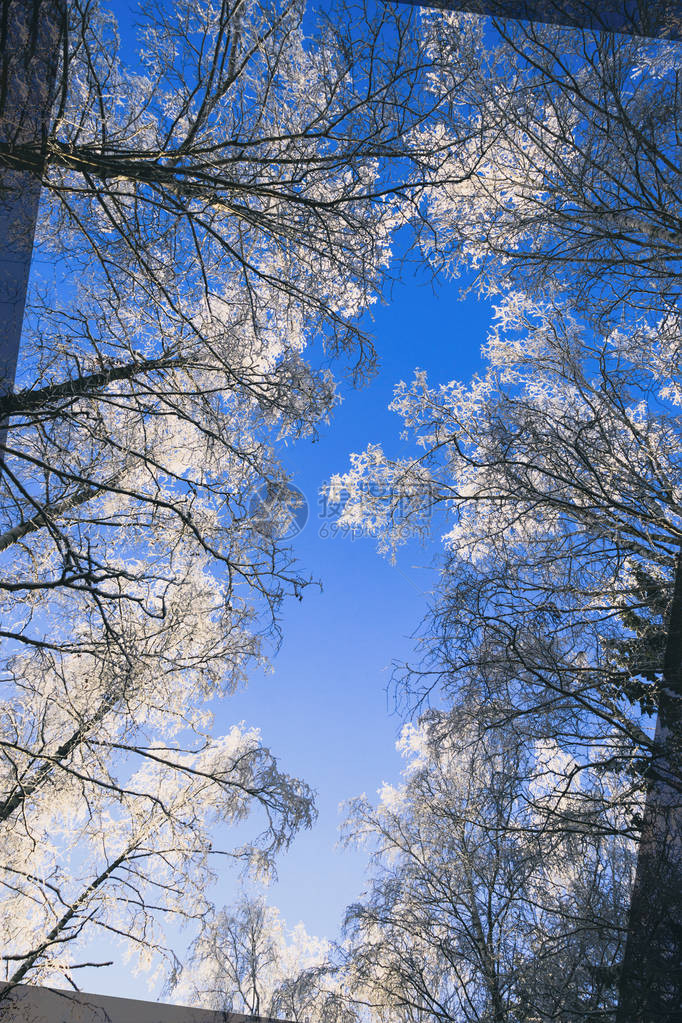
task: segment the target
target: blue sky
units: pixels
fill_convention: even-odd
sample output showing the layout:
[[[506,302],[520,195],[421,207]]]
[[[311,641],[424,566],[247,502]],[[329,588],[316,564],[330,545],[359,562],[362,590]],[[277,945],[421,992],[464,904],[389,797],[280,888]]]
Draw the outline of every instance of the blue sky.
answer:
[[[302,532],[291,543],[302,573],[320,580],[323,588],[308,587],[301,602],[292,599],[283,607],[281,648],[273,659],[273,673],[252,672],[247,689],[226,700],[217,711],[216,732],[240,720],[259,729],[285,771],[302,778],[316,790],[319,818],[312,830],[300,833],[278,863],[278,880],[265,892],[269,902],[277,906],[290,927],[302,920],[309,933],[330,938],[337,937],[345,907],[362,893],[366,855],[337,848],[340,803],[364,792],[372,798],[384,781],[398,781],[402,764],[394,745],[402,723],[386,690],[392,661],[409,658],[415,644],[411,637],[425,612],[429,593],[437,578],[431,563],[441,550],[437,520],[432,541],[424,547],[416,541],[400,551],[396,567],[378,555],[372,538],[326,537],[318,494],[332,473],[345,470],[350,452],[360,450],[369,442],[381,442],[388,452],[400,451],[400,419],[388,409],[395,383],[410,379],[415,368],[425,369],[433,380],[468,379],[480,366],[480,351],[491,317],[490,305],[472,298],[459,300],[461,281],[442,286],[435,296],[424,273],[395,288],[391,302],[373,309],[371,327],[379,356],[379,373],[362,389],[343,388],[343,401],[317,442],[300,441],[282,451],[284,462],[309,503],[310,516]],[[117,966],[79,977],[83,989],[132,997],[154,997],[143,977],[130,977],[123,967]],[[239,895],[239,877],[225,872],[212,895],[219,905],[232,903]]]
[[[434,520],[434,541],[423,547],[417,540],[399,552],[396,567],[378,555],[371,537],[328,536],[317,499],[322,485],[333,473],[347,468],[349,452],[361,450],[369,442],[381,442],[387,451],[399,451],[401,420],[387,409],[396,382],[410,379],[416,366],[427,371],[434,380],[469,379],[480,365],[480,351],[491,315],[489,306],[472,298],[459,302],[459,284],[443,287],[435,297],[423,277],[409,280],[395,290],[391,304],[375,311],[373,329],[380,360],[379,374],[362,389],[344,392],[344,401],[318,443],[301,442],[284,452],[284,460],[310,504],[310,518],[292,545],[303,569],[322,581],[322,591],[309,587],[301,603],[292,601],[284,607],[282,647],[273,660],[274,673],[252,675],[248,689],[225,702],[225,723],[242,718],[258,727],[286,770],[303,778],[318,791],[319,821],[311,832],[299,836],[279,864],[279,881],[268,894],[291,925],[302,919],[309,932],[331,937],[336,931],[346,904],[361,892],[364,856],[333,851],[339,822],[338,803],[364,792],[371,796],[383,782],[397,779],[401,761],[394,747],[401,722],[386,691],[392,661],[409,657],[415,641],[411,638],[425,610],[437,574],[431,564],[440,550],[438,521]]]

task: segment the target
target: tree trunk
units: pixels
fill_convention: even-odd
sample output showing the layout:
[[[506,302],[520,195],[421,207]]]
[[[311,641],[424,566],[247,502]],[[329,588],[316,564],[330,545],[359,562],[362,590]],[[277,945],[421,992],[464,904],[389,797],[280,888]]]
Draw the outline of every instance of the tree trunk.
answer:
[[[58,60],[61,17],[61,0],[0,0],[0,143],[11,148],[33,143],[42,146],[47,134]],[[14,384],[41,186],[40,174],[0,166],[0,398],[12,392]],[[7,422],[3,417],[0,421],[0,446],[6,442]],[[0,449],[0,464],[4,456]]]
[[[662,693],[659,702],[656,736],[657,751],[647,791],[639,853],[630,909],[629,929],[623,966],[616,1023],[680,1023],[682,1019],[682,767],[681,747],[682,733],[682,552],[678,557],[664,661]]]
[[[452,10],[496,17],[568,26],[586,29],[619,32],[656,38],[682,39],[682,11],[678,0],[578,0],[399,0],[417,6],[427,6],[445,10]]]

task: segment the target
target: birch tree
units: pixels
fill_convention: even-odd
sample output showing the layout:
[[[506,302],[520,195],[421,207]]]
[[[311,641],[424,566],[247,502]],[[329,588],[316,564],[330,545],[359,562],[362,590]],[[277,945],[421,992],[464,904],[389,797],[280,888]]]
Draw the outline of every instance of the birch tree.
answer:
[[[278,910],[267,904],[262,896],[244,894],[238,902],[215,913],[207,921],[192,946],[186,965],[172,981],[172,993],[175,1001],[221,1011],[236,1012],[297,1021],[319,1019],[326,1023],[352,1023],[353,1016],[330,1016],[331,997],[322,998],[312,979],[325,970],[330,942],[309,936],[302,923],[288,929]],[[326,1012],[322,1001],[328,1002]]]
[[[390,259],[390,233],[410,208],[420,157],[406,163],[400,139],[405,126],[426,117],[432,104],[413,83],[425,59],[414,33],[389,13],[321,28],[314,44],[301,31],[302,5],[193,7],[142,13],[141,66],[127,69],[118,56],[113,17],[96,5],[69,7],[57,105],[38,168],[30,144],[7,146],[3,159],[15,170],[42,172],[44,206],[37,255],[65,272],[36,274],[24,336],[18,391],[3,398],[2,413],[9,418],[1,547],[14,555],[13,573],[4,587],[10,602],[42,588],[80,591],[99,586],[101,608],[107,607],[107,581],[123,579],[119,562],[109,565],[108,545],[115,546],[122,518],[113,527],[98,505],[135,509],[136,523],[164,519],[171,547],[180,535],[224,564],[232,576],[278,600],[281,584],[261,585],[278,574],[265,557],[230,556],[227,534],[242,529],[244,495],[258,485],[284,483],[269,441],[312,433],[336,401],[322,351],[307,365],[302,351],[313,342],[330,354],[349,349],[357,374],[372,362],[372,352],[353,320],[378,296]],[[210,528],[206,506],[219,507],[221,518]],[[18,623],[11,637],[31,643]],[[31,555],[21,556],[23,538],[29,536]],[[283,572],[281,587],[297,588]]]
[[[569,825],[572,799],[562,788],[568,760],[557,746],[547,741],[529,745],[515,727],[486,732],[480,706],[475,716],[447,720],[435,713],[404,729],[400,745],[407,762],[403,784],[382,788],[377,806],[362,797],[352,803],[346,826],[346,840],[370,846],[372,866],[367,894],[346,912],[348,987],[376,1019],[467,1021],[571,1020],[607,1018],[617,995],[618,963],[622,953],[627,881],[634,865],[632,842]],[[604,801],[605,791],[596,777],[581,782],[594,800]],[[565,823],[557,828],[558,803]],[[550,827],[545,810],[554,802]]]
[[[245,860],[262,872],[276,851],[302,823],[310,822],[310,796],[302,785],[282,773],[254,730],[235,727],[227,736],[212,739],[197,753],[186,753],[157,744],[149,747],[142,765],[122,783],[111,775],[93,784],[91,763],[80,774],[78,760],[70,765],[70,785],[48,786],[31,803],[30,830],[15,826],[6,835],[3,870],[3,955],[8,983],[40,983],[58,976],[69,979],[79,967],[112,965],[95,959],[86,951],[95,938],[113,937],[121,953],[138,968],[172,969],[178,959],[164,937],[163,915],[197,924],[211,911],[206,889],[215,878],[214,863],[218,854]],[[212,831],[216,823],[236,823],[248,816],[254,802],[267,812],[262,835],[248,846],[231,850],[213,846]]]
[[[354,457],[351,470],[332,484],[349,492],[343,516],[374,530],[384,551],[391,552],[404,538],[404,520],[424,512],[425,495],[448,511],[446,573],[432,621],[433,674],[423,672],[424,690],[457,684],[457,671],[467,665],[468,651],[488,650],[489,665],[526,663],[528,676],[524,699],[532,701],[534,670],[540,693],[552,675],[552,688],[617,726],[639,752],[651,745],[640,719],[667,698],[660,687],[665,619],[680,538],[679,471],[679,319],[671,315],[653,328],[643,322],[599,338],[564,306],[546,304],[514,292],[502,300],[484,353],[488,367],[468,385],[455,382],[432,386],[420,371],[411,384],[398,385],[393,405],[423,452],[412,459],[393,460],[377,445]]]

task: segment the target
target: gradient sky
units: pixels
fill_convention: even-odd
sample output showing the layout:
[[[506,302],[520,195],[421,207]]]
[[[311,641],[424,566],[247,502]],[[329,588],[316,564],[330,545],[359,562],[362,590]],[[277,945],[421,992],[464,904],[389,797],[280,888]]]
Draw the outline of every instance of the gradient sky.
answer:
[[[318,500],[320,488],[334,472],[346,470],[349,452],[362,450],[367,442],[381,442],[387,452],[399,453],[401,420],[387,409],[396,382],[411,379],[415,367],[427,370],[432,380],[468,379],[480,364],[480,350],[490,319],[490,308],[474,299],[458,301],[459,285],[443,288],[437,297],[417,278],[396,289],[391,304],[375,312],[374,333],[381,363],[378,376],[362,389],[349,392],[321,439],[315,444],[303,442],[285,452],[284,459],[309,502],[311,517],[292,545],[303,569],[322,580],[322,593],[310,586],[301,603],[291,601],[284,608],[282,648],[273,660],[273,674],[252,674],[248,689],[225,702],[225,722],[243,719],[258,727],[286,770],[303,778],[318,791],[319,820],[312,831],[299,836],[279,865],[279,881],[267,895],[291,925],[302,919],[309,932],[331,937],[337,930],[345,907],[361,891],[364,856],[335,851],[339,802],[365,792],[371,797],[384,781],[397,781],[401,764],[394,746],[401,722],[386,691],[392,661],[408,658],[414,647],[412,636],[426,609],[428,595],[437,577],[430,564],[440,549],[438,520],[434,520],[434,541],[423,547],[417,540],[399,552],[396,567],[377,554],[374,541],[367,537],[329,536]]]
[[[309,586],[300,603],[292,599],[282,609],[283,645],[273,661],[273,673],[253,672],[247,688],[224,702],[217,712],[217,735],[239,720],[258,727],[285,771],[303,779],[316,790],[319,818],[312,830],[300,834],[278,862],[279,880],[266,891],[268,902],[277,906],[290,927],[302,920],[310,935],[337,937],[345,907],[362,893],[366,855],[336,848],[341,803],[364,792],[372,799],[384,781],[398,782],[402,763],[394,747],[402,723],[387,692],[392,661],[409,658],[415,644],[411,636],[418,626],[437,575],[430,563],[440,550],[438,522],[434,522],[435,539],[424,547],[415,541],[400,552],[395,567],[378,555],[372,538],[324,537],[320,489],[333,473],[346,471],[349,453],[362,450],[368,442],[381,442],[388,454],[401,452],[401,420],[388,409],[396,382],[410,380],[416,367],[427,371],[432,382],[470,378],[480,365],[480,351],[491,317],[490,305],[473,297],[460,301],[461,281],[440,288],[436,296],[424,272],[395,287],[390,302],[375,306],[362,325],[373,333],[380,361],[377,376],[359,390],[343,387],[343,402],[317,442],[301,441],[282,450],[282,459],[309,503],[309,521],[292,543],[302,574],[321,580],[322,591]],[[82,990],[144,999],[156,996],[143,977],[130,976],[124,965],[80,972]],[[224,875],[212,895],[219,905],[233,903],[240,893],[237,875]],[[112,4],[119,19],[124,52],[133,41],[127,0]]]
[[[415,368],[426,369],[431,380],[469,379],[480,365],[480,351],[491,316],[490,306],[472,297],[459,301],[460,282],[444,287],[435,296],[423,275],[395,288],[391,303],[374,311],[373,331],[380,360],[379,373],[361,390],[344,389],[344,400],[317,443],[302,441],[284,450],[283,459],[310,506],[309,520],[291,544],[303,573],[321,580],[322,590],[308,586],[300,603],[293,599],[284,604],[282,620],[283,642],[272,662],[273,672],[252,671],[247,689],[226,700],[217,712],[216,734],[242,720],[259,729],[285,771],[303,779],[317,791],[318,820],[310,831],[300,833],[278,861],[278,880],[265,891],[268,902],[277,906],[290,927],[302,920],[309,934],[337,938],[345,907],[362,893],[366,854],[337,848],[340,803],[364,792],[372,799],[383,782],[398,782],[402,765],[395,744],[402,722],[387,691],[392,661],[409,658],[414,648],[413,634],[424,613],[437,570],[430,566],[440,550],[438,521],[434,522],[434,540],[425,546],[415,541],[400,551],[396,567],[377,554],[372,538],[326,537],[318,496],[321,486],[335,472],[346,470],[349,452],[361,450],[368,442],[381,442],[387,452],[399,453],[400,418],[387,410],[395,383],[410,379]],[[130,977],[121,966],[80,976],[82,989],[131,997],[155,997],[144,977]],[[225,872],[212,895],[218,905],[234,903],[240,892],[238,875]],[[244,839],[254,833],[244,826]]]

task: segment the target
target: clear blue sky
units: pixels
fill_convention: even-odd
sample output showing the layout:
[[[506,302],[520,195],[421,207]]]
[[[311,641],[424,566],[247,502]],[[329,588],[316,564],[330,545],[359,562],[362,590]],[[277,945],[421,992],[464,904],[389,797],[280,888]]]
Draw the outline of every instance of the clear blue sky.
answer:
[[[242,719],[261,727],[263,736],[288,771],[302,777],[318,791],[319,820],[311,832],[301,834],[279,864],[279,880],[268,896],[292,925],[301,919],[310,933],[331,937],[337,932],[345,906],[361,892],[364,856],[335,851],[340,802],[364,792],[372,796],[384,781],[396,781],[402,764],[394,746],[401,723],[386,692],[392,661],[408,658],[413,648],[412,635],[425,612],[428,593],[437,578],[429,565],[440,550],[438,523],[433,543],[423,548],[417,541],[400,550],[396,567],[378,555],[372,538],[326,537],[316,500],[322,485],[334,472],[346,470],[349,452],[362,450],[368,442],[381,442],[387,452],[399,453],[401,420],[387,409],[396,382],[411,379],[415,367],[427,370],[432,380],[468,379],[480,364],[480,351],[490,319],[490,307],[473,299],[458,301],[458,284],[442,289],[437,297],[417,279],[395,289],[391,304],[375,312],[374,332],[380,359],[379,375],[363,389],[349,392],[318,444],[298,443],[284,458],[310,505],[310,519],[292,545],[304,568],[323,582],[322,593],[309,587],[301,603],[292,601],[285,608],[283,626],[284,639],[271,675],[253,674],[248,689],[225,704],[225,721]]]
[[[491,316],[490,307],[471,298],[460,302],[458,283],[442,288],[436,297],[422,276],[395,288],[391,305],[375,308],[373,330],[380,359],[379,374],[361,390],[344,389],[344,400],[317,443],[302,441],[284,451],[284,461],[311,505],[309,521],[292,543],[302,571],[321,580],[323,589],[308,587],[301,603],[292,599],[283,607],[283,644],[273,661],[274,673],[253,672],[247,688],[224,702],[217,715],[216,732],[240,720],[259,728],[285,771],[302,778],[318,792],[319,819],[311,831],[301,832],[278,862],[278,880],[266,891],[267,900],[278,907],[290,927],[301,920],[310,934],[331,938],[337,936],[345,907],[361,894],[366,860],[363,854],[337,849],[340,803],[365,791],[371,798],[384,781],[397,782],[402,763],[394,747],[401,723],[386,692],[392,660],[408,658],[414,646],[411,637],[425,611],[428,593],[437,578],[429,565],[440,550],[439,531],[427,548],[415,542],[400,552],[395,568],[378,555],[370,538],[322,537],[317,496],[326,479],[347,467],[349,452],[361,450],[368,441],[381,442],[387,452],[399,452],[400,419],[387,409],[396,381],[410,379],[415,367],[426,369],[433,380],[468,379],[480,365],[480,351]],[[130,977],[118,966],[79,977],[83,989],[142,998],[151,997],[143,977]],[[225,873],[213,894],[219,904],[231,904],[239,895],[238,877]]]
[[[300,834],[278,864],[279,879],[266,894],[291,926],[302,920],[309,933],[331,938],[337,935],[345,907],[362,891],[365,856],[336,849],[340,803],[365,791],[371,798],[384,781],[398,781],[401,763],[394,746],[401,724],[386,693],[392,661],[408,658],[413,648],[412,634],[419,624],[436,574],[429,565],[440,550],[439,532],[426,548],[414,543],[401,551],[395,568],[377,554],[371,538],[321,537],[319,490],[332,474],[347,469],[349,452],[362,450],[368,442],[381,442],[387,452],[400,452],[400,419],[388,409],[395,383],[410,379],[416,367],[427,370],[431,380],[469,379],[480,365],[480,351],[491,316],[490,307],[472,297],[459,301],[460,282],[442,288],[435,297],[424,273],[395,288],[390,304],[375,307],[364,325],[373,332],[380,362],[378,375],[359,391],[344,387],[342,404],[316,443],[301,441],[283,451],[283,460],[310,504],[309,521],[292,543],[303,574],[320,579],[323,589],[308,587],[301,603],[292,600],[283,607],[283,644],[273,662],[274,674],[253,672],[247,689],[226,701],[218,711],[217,733],[240,720],[258,728],[286,771],[304,779],[318,792],[319,819],[311,831]],[[84,990],[131,997],[151,998],[144,977],[130,977],[122,966],[82,972],[78,980]],[[224,875],[213,896],[219,904],[230,904],[240,894],[235,875]],[[122,0],[114,4],[125,46],[131,41],[128,12],[134,5]]]

